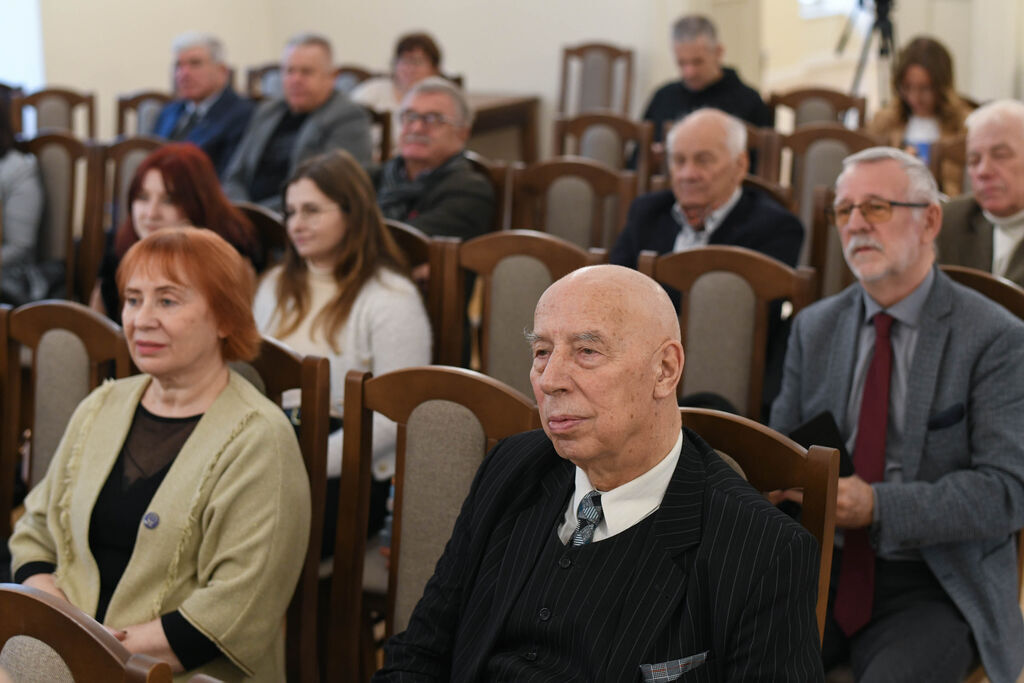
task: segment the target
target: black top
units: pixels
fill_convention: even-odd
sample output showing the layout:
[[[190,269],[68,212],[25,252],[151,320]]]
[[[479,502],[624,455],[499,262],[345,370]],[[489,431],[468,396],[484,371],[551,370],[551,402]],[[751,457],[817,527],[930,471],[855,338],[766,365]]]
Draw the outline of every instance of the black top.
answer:
[[[665,84],[654,93],[643,115],[644,120],[652,121],[654,125],[654,141],[661,141],[664,122],[677,120],[695,110],[706,107],[720,109],[756,126],[774,127],[774,113],[764,102],[757,91],[743,83],[733,69],[723,66],[721,78],[700,91],[691,91],[680,80]]]
[[[292,154],[302,125],[309,116],[309,112],[293,113],[288,109],[268,140],[249,188],[249,196],[253,202],[259,202],[271,197],[279,195],[290,171]]]

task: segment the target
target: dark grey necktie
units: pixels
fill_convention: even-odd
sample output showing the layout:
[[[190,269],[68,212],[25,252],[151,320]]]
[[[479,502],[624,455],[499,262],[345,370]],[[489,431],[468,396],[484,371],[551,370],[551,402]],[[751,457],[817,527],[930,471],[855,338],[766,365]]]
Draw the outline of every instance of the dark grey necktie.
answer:
[[[572,545],[577,547],[591,543],[596,526],[603,520],[603,509],[601,503],[601,494],[596,490],[592,490],[583,497],[578,507],[577,514],[579,522],[577,527],[572,536]]]

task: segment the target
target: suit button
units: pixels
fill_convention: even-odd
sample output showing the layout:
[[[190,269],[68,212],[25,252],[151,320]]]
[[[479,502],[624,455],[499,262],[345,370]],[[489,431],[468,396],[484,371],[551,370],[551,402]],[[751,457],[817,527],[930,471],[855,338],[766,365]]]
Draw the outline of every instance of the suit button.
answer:
[[[527,652],[524,656],[526,660],[531,661],[535,661],[538,655],[535,649]]]
[[[549,608],[544,607],[539,610],[538,616],[541,621],[548,621],[551,615],[551,612]]]
[[[566,569],[570,567],[572,563],[571,559],[567,557],[561,557],[558,563],[560,568]]]

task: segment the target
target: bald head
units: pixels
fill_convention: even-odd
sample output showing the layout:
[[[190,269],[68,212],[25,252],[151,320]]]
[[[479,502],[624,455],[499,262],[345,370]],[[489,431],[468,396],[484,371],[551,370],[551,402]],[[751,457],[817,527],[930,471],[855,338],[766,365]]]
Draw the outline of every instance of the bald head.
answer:
[[[675,391],[684,365],[678,320],[668,296],[656,282],[634,270],[605,264],[578,270],[552,284],[541,297],[535,310],[534,329],[528,336],[533,352],[531,381],[545,430],[558,453],[586,471],[592,483],[606,491],[645,473],[666,455],[679,435],[680,423]]]

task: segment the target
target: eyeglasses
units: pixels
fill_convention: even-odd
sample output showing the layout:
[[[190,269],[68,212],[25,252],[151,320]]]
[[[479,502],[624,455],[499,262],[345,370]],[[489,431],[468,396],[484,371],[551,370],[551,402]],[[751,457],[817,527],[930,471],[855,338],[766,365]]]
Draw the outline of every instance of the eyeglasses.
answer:
[[[842,228],[848,224],[854,209],[858,209],[866,221],[871,224],[884,223],[891,218],[894,207],[926,208],[930,204],[919,202],[903,202],[874,198],[857,204],[853,203],[843,203],[828,209],[829,218],[837,227]]]
[[[285,223],[295,217],[299,217],[305,221],[314,222],[318,220],[323,215],[334,210],[340,210],[340,206],[332,205],[321,206],[313,205],[304,205],[295,210],[285,210],[284,217]]]
[[[420,113],[415,111],[406,109],[400,112],[399,119],[403,126],[411,125],[416,122],[422,123],[428,128],[434,128],[445,124],[456,125],[455,120],[437,112]]]

